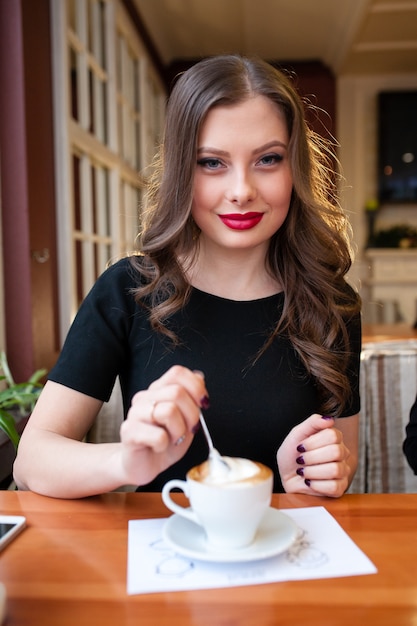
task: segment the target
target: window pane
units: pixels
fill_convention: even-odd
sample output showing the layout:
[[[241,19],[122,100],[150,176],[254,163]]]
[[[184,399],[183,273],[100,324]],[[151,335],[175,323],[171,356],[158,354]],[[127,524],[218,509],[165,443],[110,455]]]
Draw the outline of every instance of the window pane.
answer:
[[[61,68],[69,83],[69,140],[66,167],[70,158],[72,188],[64,191],[66,198],[71,198],[71,206],[61,218],[71,240],[72,253],[70,259],[63,259],[62,267],[71,263],[71,271],[63,272],[71,286],[71,301],[67,309],[73,312],[109,261],[125,253],[130,253],[137,248],[136,240],[140,225],[139,204],[141,197],[139,172],[146,167],[154,152],[161,126],[161,85],[154,73],[145,49],[120,0],[62,0],[65,10],[67,39],[62,41],[62,46],[67,46],[67,55],[60,53],[60,58],[68,60],[68,67]]]
[[[75,0],[67,0],[67,23],[69,28],[74,31],[76,30],[76,11]]]
[[[77,63],[76,54],[74,50],[70,48],[70,66],[69,70],[70,82],[70,87],[69,91],[70,95],[70,109],[73,120],[79,121],[78,108],[78,84]]]
[[[80,190],[80,162],[79,158],[75,155],[73,155],[73,188],[72,192],[73,200],[73,222],[75,230],[81,230],[81,213]]]

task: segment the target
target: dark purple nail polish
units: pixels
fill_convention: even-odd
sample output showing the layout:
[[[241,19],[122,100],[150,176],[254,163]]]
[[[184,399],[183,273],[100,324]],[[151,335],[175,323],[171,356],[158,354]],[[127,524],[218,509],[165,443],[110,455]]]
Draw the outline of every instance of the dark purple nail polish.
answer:
[[[303,444],[301,444],[297,446],[297,451],[301,453],[307,452],[306,451],[306,450]]]
[[[194,435],[200,430],[201,424],[202,423],[198,422],[192,427],[191,432]]]
[[[209,408],[210,406],[210,402],[208,396],[204,396],[200,401],[200,404],[201,408],[205,409],[205,410]]]
[[[304,469],[305,468],[301,467],[296,470],[296,474],[302,477],[304,476]]]
[[[305,479],[304,481],[307,487],[310,487],[311,483],[310,479]]]
[[[324,416],[323,414],[322,419],[327,420],[331,420],[334,418],[331,416]]]
[[[299,456],[296,460],[296,463],[300,465],[304,465],[305,463],[303,456]]]

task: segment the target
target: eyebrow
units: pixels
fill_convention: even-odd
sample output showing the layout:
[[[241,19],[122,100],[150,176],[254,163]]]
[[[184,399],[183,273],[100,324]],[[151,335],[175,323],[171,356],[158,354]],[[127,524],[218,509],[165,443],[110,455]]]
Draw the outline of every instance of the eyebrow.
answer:
[[[273,140],[253,150],[251,154],[257,154],[271,148],[277,147],[281,147],[287,150],[287,144],[278,140]],[[198,154],[205,152],[216,154],[220,156],[228,156],[229,152],[216,148],[208,146],[202,146],[197,149]]]

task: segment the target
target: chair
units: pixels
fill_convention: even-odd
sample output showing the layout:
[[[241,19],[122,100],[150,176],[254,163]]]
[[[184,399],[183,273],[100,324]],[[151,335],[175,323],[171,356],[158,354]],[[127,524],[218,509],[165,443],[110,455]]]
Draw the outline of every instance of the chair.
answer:
[[[124,419],[123,410],[123,403],[121,389],[119,379],[117,378],[109,401],[103,404],[102,408],[98,414],[94,423],[87,435],[87,441],[92,443],[113,442],[120,441],[120,427]]]
[[[116,442],[120,441],[120,427],[124,419],[123,404],[121,389],[119,379],[116,380],[109,402],[103,404],[102,408],[98,414],[94,423],[87,435],[86,440],[91,443]],[[125,485],[115,491],[130,492],[136,489],[136,485]]]
[[[359,458],[359,463],[357,472],[349,492],[382,493],[417,492],[417,476],[414,475],[405,458],[402,449],[402,444],[405,437],[405,427],[408,422],[410,409],[416,397],[417,385],[417,340],[404,340],[364,344],[361,356],[361,375],[360,379],[361,407]]]

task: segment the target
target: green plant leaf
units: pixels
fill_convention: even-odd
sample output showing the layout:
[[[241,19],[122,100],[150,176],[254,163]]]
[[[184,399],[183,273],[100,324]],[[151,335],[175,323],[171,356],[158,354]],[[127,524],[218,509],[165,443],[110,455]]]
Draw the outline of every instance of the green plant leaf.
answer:
[[[31,413],[42,389],[43,385],[40,381],[42,377],[46,374],[46,370],[42,369],[35,371],[27,382],[19,383],[15,383],[8,364],[5,352],[1,350],[0,355],[0,368],[4,375],[0,375],[0,381],[6,382],[6,387],[0,390],[0,429],[4,431],[11,440],[16,449],[20,440],[20,437],[17,431],[14,416],[18,410],[22,416],[26,416]]]
[[[44,386],[43,385],[40,381],[47,372],[47,370],[45,369],[40,369],[33,373],[26,384],[27,386],[27,392],[32,392],[32,388],[35,387],[40,389]]]
[[[16,450],[18,446],[20,438],[19,434],[17,431],[15,423],[13,418],[7,412],[0,408],[0,427],[6,434],[12,442]]]
[[[9,367],[6,355],[4,351],[1,351],[0,356],[0,367],[4,374],[4,378],[7,380],[8,386],[13,386],[15,383]]]
[[[30,385],[29,387],[26,383],[15,384],[13,388],[8,388],[0,391],[0,408],[6,409],[16,407],[24,409],[24,408],[31,409],[39,396],[41,390],[41,386],[36,386]]]

